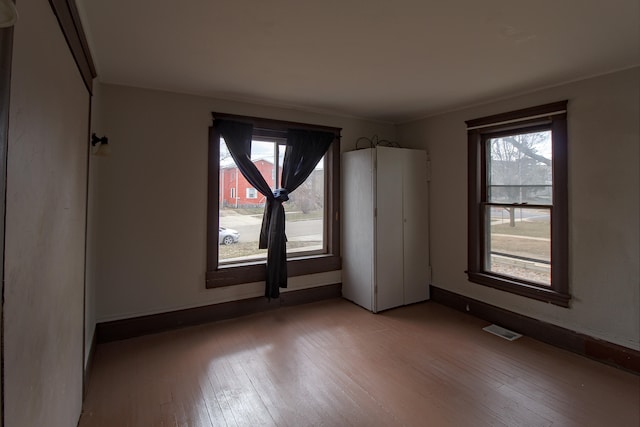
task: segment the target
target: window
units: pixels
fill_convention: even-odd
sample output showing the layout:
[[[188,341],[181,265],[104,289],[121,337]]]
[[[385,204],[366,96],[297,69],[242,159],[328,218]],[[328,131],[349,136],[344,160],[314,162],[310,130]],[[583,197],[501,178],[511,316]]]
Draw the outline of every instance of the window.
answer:
[[[233,160],[224,140],[220,137],[220,164],[226,166],[220,169],[220,193],[224,195],[226,186],[245,188],[245,200],[224,200],[219,206],[219,215],[220,225],[233,230],[239,226],[244,229],[242,243],[233,247],[221,247],[218,251],[218,261],[219,265],[262,259],[266,258],[266,250],[258,248],[258,240],[266,198],[250,185],[241,173]],[[297,190],[289,195],[290,199],[286,204],[287,253],[314,255],[326,253],[324,226],[325,208],[325,159],[323,158],[309,177]],[[273,191],[280,187],[286,142],[286,138],[269,138],[256,136],[252,141],[251,159]]]
[[[566,101],[468,121],[468,134],[469,187],[468,200],[468,278],[473,282],[566,307],[570,299],[568,291],[568,233],[567,146]]]
[[[257,197],[257,190],[254,188],[247,188],[246,191],[246,198],[249,199],[256,199]]]
[[[208,238],[206,287],[216,287],[264,280],[265,272],[266,249],[258,249],[258,241],[266,198],[246,180],[237,167],[225,143],[214,127],[210,128],[209,146]],[[289,277],[300,275],[340,269],[339,242],[339,140],[335,139],[327,153],[304,183],[289,195],[289,201],[285,202],[287,245],[287,269]],[[290,128],[329,131],[339,136],[340,129],[296,123],[214,113],[214,118],[242,121],[252,123],[254,127],[250,158],[272,189],[279,188],[286,145],[286,131]],[[219,237],[212,232],[220,227],[237,232],[240,236],[236,243],[228,245],[218,245]],[[230,195],[229,200],[220,195]],[[241,196],[237,199],[238,189]]]

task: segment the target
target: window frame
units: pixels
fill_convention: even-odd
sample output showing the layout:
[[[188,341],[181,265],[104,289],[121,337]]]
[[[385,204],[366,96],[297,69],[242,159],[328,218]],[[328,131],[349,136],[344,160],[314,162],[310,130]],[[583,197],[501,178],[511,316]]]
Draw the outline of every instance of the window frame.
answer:
[[[223,119],[239,121],[253,124],[254,128],[253,138],[286,138],[286,133],[290,128],[332,132],[336,137],[325,155],[325,192],[324,239],[327,253],[319,254],[305,254],[289,256],[287,260],[288,277],[292,277],[337,270],[341,270],[340,243],[340,224],[339,220],[340,198],[340,128],[230,114],[213,112],[213,119]],[[243,263],[218,263],[219,193],[219,178],[220,134],[213,125],[209,129],[208,164],[207,216],[207,268],[205,276],[206,288],[213,288],[264,281],[266,276],[266,260],[250,261]]]
[[[246,199],[257,199],[258,197],[257,195],[258,193],[256,189],[252,187],[248,187],[244,190],[246,190]]]
[[[468,278],[471,282],[568,308],[571,297],[569,293],[568,214],[567,100],[467,121],[468,153]],[[485,269],[487,234],[484,204],[488,203],[487,188],[487,141],[496,136],[549,128],[552,134],[552,202],[549,207],[551,218],[551,286],[498,274]]]

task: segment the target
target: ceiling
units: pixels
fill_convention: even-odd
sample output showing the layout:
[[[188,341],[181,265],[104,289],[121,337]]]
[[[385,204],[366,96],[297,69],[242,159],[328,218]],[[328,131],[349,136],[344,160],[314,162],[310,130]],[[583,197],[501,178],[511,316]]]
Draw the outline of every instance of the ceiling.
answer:
[[[101,82],[178,92],[399,123],[466,106],[634,66],[640,65],[640,2],[636,0],[369,0],[334,0],[312,1],[288,0],[192,0],[181,2],[173,0],[76,0]]]

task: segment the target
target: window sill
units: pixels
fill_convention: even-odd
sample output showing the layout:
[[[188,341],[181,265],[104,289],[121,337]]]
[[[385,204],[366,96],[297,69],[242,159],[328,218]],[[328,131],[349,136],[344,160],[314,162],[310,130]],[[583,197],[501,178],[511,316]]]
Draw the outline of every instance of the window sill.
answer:
[[[264,281],[266,276],[266,262],[263,260],[253,263],[233,264],[221,266],[216,270],[206,272],[206,288],[213,288],[229,286],[247,283],[258,282]],[[287,267],[288,277],[292,277],[332,271],[341,270],[341,257],[330,254],[324,254],[322,255],[315,255],[292,258],[287,261]]]
[[[541,301],[568,308],[571,297],[569,294],[562,293],[549,288],[521,282],[500,276],[484,273],[472,272],[468,272],[468,279],[472,282],[536,300]]]

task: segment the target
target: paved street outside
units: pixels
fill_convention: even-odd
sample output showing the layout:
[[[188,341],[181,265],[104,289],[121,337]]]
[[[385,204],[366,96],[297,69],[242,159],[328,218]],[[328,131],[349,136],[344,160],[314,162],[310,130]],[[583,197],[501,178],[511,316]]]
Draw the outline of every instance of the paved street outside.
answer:
[[[225,215],[220,217],[220,226],[237,230],[240,234],[240,242],[258,242],[262,219],[262,215],[242,215],[227,212]],[[322,219],[307,220],[289,221],[286,225],[286,234],[289,241],[321,241],[323,232],[323,223]]]

